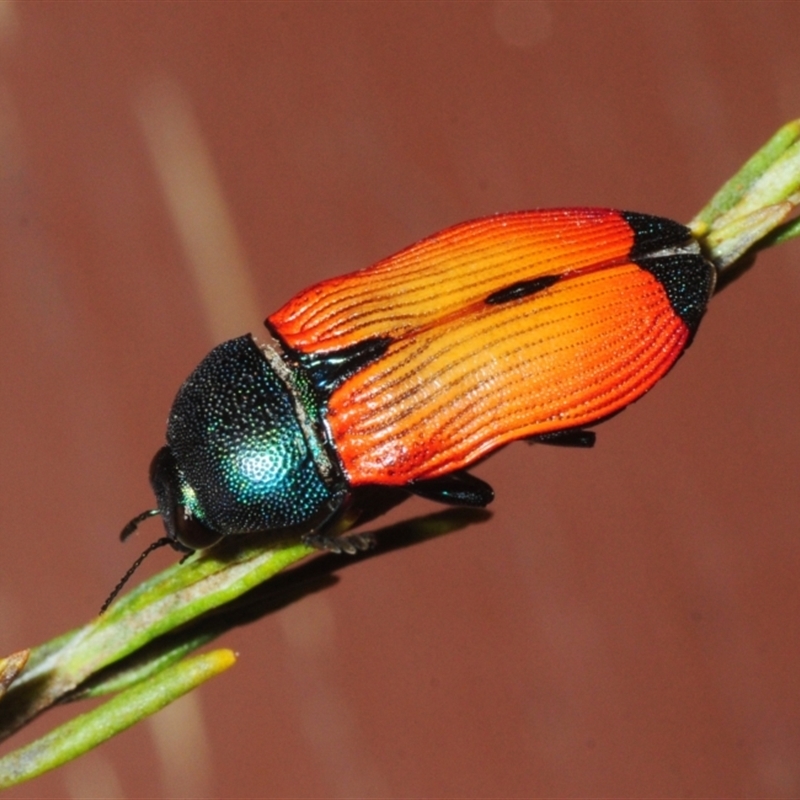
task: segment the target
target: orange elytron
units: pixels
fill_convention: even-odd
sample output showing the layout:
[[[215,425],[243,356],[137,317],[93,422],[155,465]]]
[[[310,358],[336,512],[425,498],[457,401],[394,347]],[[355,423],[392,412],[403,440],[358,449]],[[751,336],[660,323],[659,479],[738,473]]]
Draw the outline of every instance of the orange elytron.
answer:
[[[361,367],[326,398],[324,417],[349,484],[404,484],[461,470],[500,446],[517,439],[581,428],[616,412],[642,395],[669,370],[691,339],[713,289],[715,273],[686,229],[670,221],[600,209],[568,209],[505,214],[462,224],[435,235],[367,269],[318,284],[299,294],[266,322],[296,360],[314,362],[367,342],[384,342],[382,355]]]
[[[266,320],[273,341],[258,343],[249,334],[216,347],[179,390],[168,421],[167,442],[152,461],[151,478],[159,506],[130,523],[125,536],[146,516],[161,513],[168,535],[159,541],[187,551],[206,546],[225,535],[293,527],[312,541],[330,544],[363,487],[392,486],[447,503],[482,506],[492,501],[492,488],[465,471],[480,458],[517,439],[590,447],[595,435],[585,429],[622,409],[649,390],[672,366],[691,341],[714,288],[715,271],[686,227],[665,219],[613,210],[583,208],[510,213],[464,223],[436,234],[367,269],[317,284],[301,293]]]

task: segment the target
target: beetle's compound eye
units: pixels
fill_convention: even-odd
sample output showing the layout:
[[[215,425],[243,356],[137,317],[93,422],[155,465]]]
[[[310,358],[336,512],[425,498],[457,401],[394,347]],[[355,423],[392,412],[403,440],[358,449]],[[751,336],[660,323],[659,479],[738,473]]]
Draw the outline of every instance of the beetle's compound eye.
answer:
[[[190,551],[205,549],[218,542],[222,535],[212,530],[199,518],[201,513],[197,505],[195,494],[180,472],[173,454],[169,447],[163,447],[156,454],[150,466],[150,481],[155,494],[168,536],[176,549]]]
[[[173,455],[169,447],[163,447],[156,454],[150,466],[150,481],[157,499],[158,507],[169,539],[175,549],[192,551],[209,547],[221,538],[220,534],[212,531],[196,517],[193,499],[193,493],[182,478]]]
[[[175,520],[176,518],[175,531],[177,542],[185,548],[192,551],[205,549],[217,543],[222,537],[219,533],[213,531],[197,519],[187,515],[184,507],[179,507],[176,511]]]
[[[149,474],[150,482],[156,497],[158,508],[161,514],[168,537],[171,542],[177,542],[176,518],[180,493],[177,468],[174,457],[168,447],[162,447],[156,454],[151,462]]]

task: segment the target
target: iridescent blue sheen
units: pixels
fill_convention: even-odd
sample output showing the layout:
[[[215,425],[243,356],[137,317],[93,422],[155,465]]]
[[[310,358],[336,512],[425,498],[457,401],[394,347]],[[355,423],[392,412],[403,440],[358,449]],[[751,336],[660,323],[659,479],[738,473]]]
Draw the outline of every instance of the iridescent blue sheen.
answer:
[[[338,466],[331,472],[331,463],[319,464],[324,444],[314,432],[322,430],[318,410],[312,409],[318,418],[303,427],[293,394],[249,334],[222,344],[211,351],[180,388],[168,419],[167,444],[177,467],[178,501],[191,518],[220,535],[284,528],[326,519],[340,503],[346,487]]]

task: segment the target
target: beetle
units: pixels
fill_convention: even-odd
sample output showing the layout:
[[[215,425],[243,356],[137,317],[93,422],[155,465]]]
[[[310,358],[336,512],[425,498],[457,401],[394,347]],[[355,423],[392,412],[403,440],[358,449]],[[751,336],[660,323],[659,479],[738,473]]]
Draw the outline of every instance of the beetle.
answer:
[[[187,553],[210,546],[224,536],[260,531],[299,530],[308,543],[353,551],[354,545],[336,537],[337,525],[360,487],[391,486],[443,503],[481,507],[493,500],[493,489],[466,469],[505,444],[521,439],[552,444],[593,446],[595,434],[587,429],[638,399],[666,374],[690,344],[716,285],[716,270],[686,226],[660,217],[600,208],[567,208],[506,213],[469,221],[441,231],[365,269],[319,283],[303,291],[266,319],[267,338],[245,335],[215,347],[180,387],[169,416],[165,443],[151,463],[150,478],[158,504],[125,526],[124,540],[145,517],[161,514],[167,534],[145,551],[167,544]]]

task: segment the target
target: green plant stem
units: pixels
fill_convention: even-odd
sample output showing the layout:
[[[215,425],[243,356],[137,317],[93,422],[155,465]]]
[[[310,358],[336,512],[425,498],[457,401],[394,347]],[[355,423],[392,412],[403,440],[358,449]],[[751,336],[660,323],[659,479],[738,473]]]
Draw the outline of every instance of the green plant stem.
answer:
[[[24,701],[10,706],[16,713],[6,714],[0,724],[0,738],[5,738],[98,671],[138,650],[150,642],[194,618],[232,600],[314,551],[310,547],[300,544],[268,549],[251,546],[242,548],[228,540],[210,552],[197,556],[185,564],[176,564],[144,583],[112,605],[106,613],[75,632],[59,639],[61,647],[32,650],[28,667],[12,685],[8,700],[21,696]],[[25,689],[34,685],[35,691],[28,696]]]
[[[705,227],[710,228],[714,222],[728,212],[738,203],[757,180],[800,139],[800,120],[795,120],[781,127],[766,144],[761,147],[720,189],[711,200],[696,216],[690,225],[697,235],[703,235]]]
[[[752,257],[755,252],[796,237],[800,232],[797,220],[788,220],[800,204],[800,119],[782,127],[720,190],[688,225],[716,267],[723,280],[720,285],[728,284],[726,273],[741,275],[739,265]]]

